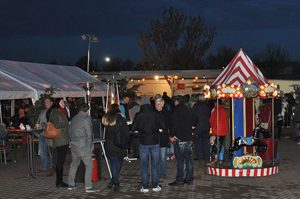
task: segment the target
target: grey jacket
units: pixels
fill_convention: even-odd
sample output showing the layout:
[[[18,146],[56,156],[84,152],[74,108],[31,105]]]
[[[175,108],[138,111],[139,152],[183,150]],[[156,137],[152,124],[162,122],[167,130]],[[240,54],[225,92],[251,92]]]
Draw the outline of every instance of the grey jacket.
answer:
[[[82,151],[91,150],[93,149],[92,130],[92,122],[91,118],[88,114],[87,112],[80,111],[79,113],[72,118],[69,130],[70,144],[71,150],[78,150]]]

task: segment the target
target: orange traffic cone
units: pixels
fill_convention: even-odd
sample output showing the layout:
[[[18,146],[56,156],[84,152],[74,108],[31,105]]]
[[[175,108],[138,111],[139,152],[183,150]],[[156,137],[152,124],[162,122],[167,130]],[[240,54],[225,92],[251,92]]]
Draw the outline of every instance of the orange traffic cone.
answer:
[[[92,182],[96,182],[99,181],[98,172],[98,167],[97,160],[94,156],[94,153],[92,159],[93,163],[92,178]]]

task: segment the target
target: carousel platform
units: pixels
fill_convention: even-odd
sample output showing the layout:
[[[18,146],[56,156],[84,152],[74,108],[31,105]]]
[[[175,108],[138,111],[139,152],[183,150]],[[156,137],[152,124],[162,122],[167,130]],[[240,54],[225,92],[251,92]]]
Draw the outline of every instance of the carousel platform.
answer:
[[[208,174],[211,175],[223,177],[261,177],[274,175],[278,173],[279,171],[279,170],[278,166],[271,166],[273,167],[261,168],[242,169],[228,168],[224,168],[208,167]]]

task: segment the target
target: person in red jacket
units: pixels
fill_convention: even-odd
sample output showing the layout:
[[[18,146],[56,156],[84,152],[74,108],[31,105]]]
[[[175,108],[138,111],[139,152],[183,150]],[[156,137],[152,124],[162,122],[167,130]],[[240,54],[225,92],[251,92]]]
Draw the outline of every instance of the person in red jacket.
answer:
[[[228,117],[226,111],[224,107],[221,99],[218,99],[218,103],[215,103],[215,107],[214,108],[211,112],[210,120],[211,132],[210,142],[211,146],[211,160],[212,162],[216,159],[215,157],[217,153],[218,158],[221,162],[224,161],[225,141],[228,134]]]

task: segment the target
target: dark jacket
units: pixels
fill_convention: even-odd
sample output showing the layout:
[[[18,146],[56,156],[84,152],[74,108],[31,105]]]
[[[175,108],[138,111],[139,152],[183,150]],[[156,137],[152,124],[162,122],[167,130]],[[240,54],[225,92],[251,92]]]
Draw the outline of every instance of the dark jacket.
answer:
[[[127,149],[123,149],[119,147],[114,144],[114,140],[116,139],[117,132],[120,131],[121,131],[121,133],[129,134],[129,130],[127,124],[126,119],[124,118],[119,114],[117,114],[113,123],[115,124],[113,124],[111,123],[106,126],[106,131],[105,140],[106,138],[105,147],[106,153],[108,157],[120,157],[122,158],[126,156],[127,154]],[[107,115],[102,116],[105,118],[106,116]]]
[[[154,145],[159,144],[159,130],[161,127],[160,122],[157,116],[157,114],[150,104],[145,104],[141,106],[141,109],[139,113],[137,113],[134,119],[132,127],[132,131],[138,131],[140,140],[140,144],[145,145]]]
[[[158,116],[157,116],[159,120],[162,127],[162,132],[159,132],[160,136],[160,147],[169,147],[169,137],[170,125],[171,115],[169,111],[165,109],[161,110],[163,111],[156,111]]]
[[[58,138],[52,139],[53,144],[53,148],[56,148],[60,146],[68,145],[69,143],[69,133],[68,131],[69,127],[69,123],[67,118],[62,112],[57,109],[53,108],[52,108],[48,110],[46,114],[47,120],[53,123],[54,127],[61,130],[61,134]]]
[[[176,106],[172,114],[171,121],[171,129],[170,134],[171,136],[175,136],[181,141],[192,141],[192,113],[190,109],[186,106],[184,104],[180,103],[180,104]]]
[[[194,120],[195,124],[194,124],[196,128],[195,129],[195,134],[200,133],[200,136],[203,137],[209,137],[209,131],[210,125],[209,121],[210,115],[212,109],[208,102],[204,101],[198,101],[194,106],[192,110],[193,112]]]

